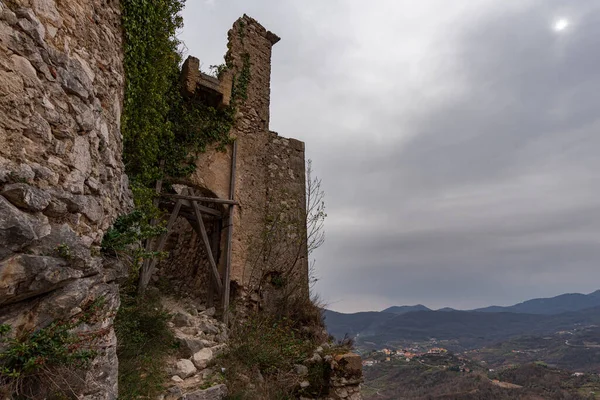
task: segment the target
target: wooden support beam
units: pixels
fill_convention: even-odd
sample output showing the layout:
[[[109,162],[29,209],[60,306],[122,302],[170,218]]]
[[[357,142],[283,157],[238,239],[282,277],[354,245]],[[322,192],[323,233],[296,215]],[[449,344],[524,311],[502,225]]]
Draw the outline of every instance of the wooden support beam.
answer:
[[[208,214],[208,215],[221,218],[222,214],[219,210],[198,204],[198,205],[200,209],[204,214]],[[187,200],[182,200],[182,205],[184,209],[186,208],[193,209],[193,207],[191,201]],[[163,202],[162,207],[167,209],[170,205],[170,203]]]
[[[165,245],[169,234],[179,214],[182,204],[182,202],[178,200],[176,203],[172,213],[171,214],[168,222],[166,228],[166,232],[162,234],[159,238],[157,248],[154,250],[157,252],[161,252]],[[157,262],[157,258],[153,257],[149,264],[145,264],[140,272],[140,278],[138,288],[138,293],[143,293],[145,290],[149,282]]]
[[[192,201],[192,203],[195,213],[198,225],[200,229],[201,235],[204,242],[208,259],[212,270],[214,281],[216,285],[217,290],[219,294],[222,292],[222,285],[220,275],[217,268],[212,252],[206,229],[203,221],[201,212],[196,201]]]
[[[211,247],[213,250],[213,256],[218,266],[219,263],[219,250],[220,252],[219,246],[221,234],[222,218],[213,222],[213,229],[211,237]],[[208,282],[207,293],[207,308],[213,307],[214,301],[214,283],[211,278]]]
[[[161,196],[165,197],[177,199],[192,200],[204,202],[214,203],[221,204],[228,204],[239,205],[236,201],[229,199],[225,199],[205,197],[185,195],[171,194],[164,194]]]
[[[198,204],[197,205],[198,207],[202,213],[211,215],[213,216],[222,217],[222,213],[219,211],[215,209],[205,206]],[[183,200],[183,206],[191,208],[193,208],[193,206],[190,200]]]
[[[237,140],[232,143],[231,175],[230,173],[230,201],[228,221],[227,243],[226,264],[223,280],[224,287],[223,294],[223,318],[225,325],[228,325],[229,315],[230,291],[230,271],[231,267],[232,245],[233,223],[234,204],[238,204],[234,202],[235,194],[236,163],[237,151]]]
[[[194,229],[197,230],[196,222],[197,220],[196,216],[193,213],[193,208],[189,210],[187,209],[184,210],[183,207],[180,211],[179,216],[184,218],[187,219]],[[215,216],[207,215],[203,214],[203,220],[208,221],[212,221],[219,220],[221,219]]]

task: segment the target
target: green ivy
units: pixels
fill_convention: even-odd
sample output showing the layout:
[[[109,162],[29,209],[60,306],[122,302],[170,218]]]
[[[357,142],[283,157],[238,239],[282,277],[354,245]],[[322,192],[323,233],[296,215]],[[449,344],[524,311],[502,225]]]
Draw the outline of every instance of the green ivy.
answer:
[[[232,92],[232,97],[234,100],[247,100],[247,92],[249,83],[251,78],[250,71],[250,57],[249,53],[242,53],[242,68],[239,74],[235,77],[234,86]]]
[[[229,133],[234,123],[236,97],[246,100],[246,90],[249,80],[249,54],[244,55],[244,68],[232,93],[233,103],[227,107],[214,107],[185,98],[182,94],[179,78],[182,59],[179,49],[180,43],[175,34],[184,26],[180,13],[184,6],[185,0],[124,0],[122,4],[123,12],[124,43],[125,57],[124,62],[126,78],[124,111],[122,117],[122,131],[124,139],[124,160],[127,174],[142,185],[151,187],[157,179],[186,177],[195,170],[194,154],[205,150],[207,145],[214,143],[225,144],[229,142]],[[221,75],[227,67],[220,66],[215,70]],[[163,170],[159,167],[161,161],[165,162]]]
[[[173,102],[177,97],[174,85],[178,77],[181,58],[178,52],[179,41],[175,37],[176,31],[183,27],[183,20],[179,13],[183,8],[185,2],[178,0],[123,0],[122,5],[122,20],[124,32],[124,63],[126,78],[124,108],[122,118],[122,130],[124,141],[124,152],[123,156],[127,173],[142,182],[148,183],[160,177],[159,161],[165,144],[173,141],[173,124],[167,117]]]

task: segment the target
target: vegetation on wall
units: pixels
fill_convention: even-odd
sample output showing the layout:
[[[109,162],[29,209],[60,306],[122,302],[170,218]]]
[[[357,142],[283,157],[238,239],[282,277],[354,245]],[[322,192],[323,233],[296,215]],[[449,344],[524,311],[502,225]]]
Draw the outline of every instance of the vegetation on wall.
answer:
[[[228,143],[229,133],[234,121],[237,98],[245,101],[247,88],[250,78],[250,62],[248,53],[244,57],[244,65],[237,78],[232,93],[232,104],[227,107],[215,107],[187,99],[181,93],[179,80],[182,57],[179,51],[180,42],[175,35],[184,25],[180,13],[184,6],[185,0],[159,0],[150,2],[143,0],[123,0],[123,17],[126,84],[124,109],[122,119],[122,131],[124,139],[124,162],[129,176],[147,186],[162,177],[180,177],[189,175],[195,169],[193,153],[204,150],[211,143]],[[226,66],[219,66],[217,70],[220,75]],[[164,171],[158,165],[164,161]]]
[[[179,13],[183,8],[184,2],[180,0],[159,0],[150,2],[143,0],[123,0],[122,5],[122,19],[124,34],[124,64],[126,76],[125,96],[122,120],[122,131],[124,139],[124,159],[127,173],[144,183],[154,180],[160,176],[159,162],[165,147],[169,147],[174,138],[173,131],[173,122],[168,117],[173,101],[177,100],[176,86],[174,84],[178,78],[180,59],[178,51],[179,42],[176,38],[176,33],[183,25],[183,20]]]

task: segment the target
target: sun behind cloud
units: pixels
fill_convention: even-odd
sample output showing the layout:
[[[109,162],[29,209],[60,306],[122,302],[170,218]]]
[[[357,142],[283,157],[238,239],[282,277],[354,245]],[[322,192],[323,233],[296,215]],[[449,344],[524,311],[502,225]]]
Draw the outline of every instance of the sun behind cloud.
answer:
[[[560,18],[556,20],[553,25],[553,30],[556,32],[561,32],[567,29],[569,25],[569,21],[565,18]]]

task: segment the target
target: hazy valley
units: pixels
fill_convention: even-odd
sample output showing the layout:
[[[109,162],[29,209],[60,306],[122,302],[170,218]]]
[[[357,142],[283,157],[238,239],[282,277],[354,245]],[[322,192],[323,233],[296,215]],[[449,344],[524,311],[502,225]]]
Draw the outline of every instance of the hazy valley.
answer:
[[[348,314],[326,311],[327,328],[338,338],[351,337],[362,355],[365,373],[365,398],[390,399],[412,398],[467,399],[491,398],[498,399],[571,399],[596,398],[596,392],[600,397],[600,292],[588,294],[567,294],[547,299],[534,299],[508,307],[495,306],[465,311],[447,309],[431,310],[422,305],[391,307],[379,312],[367,312]]]

